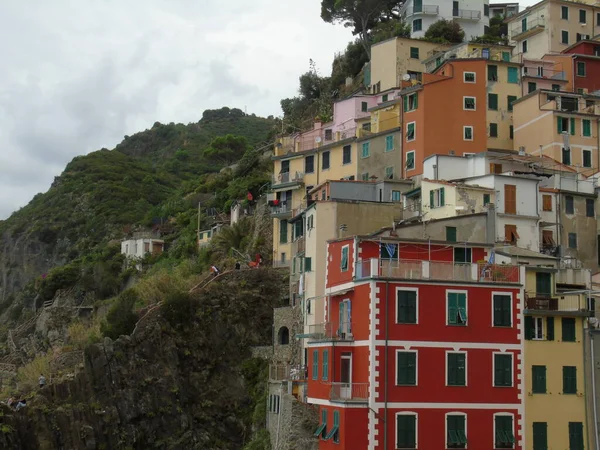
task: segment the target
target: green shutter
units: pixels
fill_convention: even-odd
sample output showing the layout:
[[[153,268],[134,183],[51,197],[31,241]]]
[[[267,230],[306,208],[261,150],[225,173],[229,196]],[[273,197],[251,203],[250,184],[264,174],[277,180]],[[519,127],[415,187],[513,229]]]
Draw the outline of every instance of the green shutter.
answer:
[[[397,352],[397,385],[416,385],[416,353],[412,352]]]
[[[349,247],[346,246],[342,248],[341,263],[341,270],[344,271],[348,270],[348,259]]]
[[[547,340],[549,341],[553,341],[554,339],[554,317],[547,317],[546,320]]]
[[[519,82],[518,75],[518,69],[515,67],[508,67],[508,82],[511,83],[517,83]]]
[[[448,353],[447,358],[448,356],[447,366],[448,364],[448,377],[447,384],[450,386],[465,386],[466,382],[466,357],[464,353]]]
[[[442,187],[440,189],[440,206],[445,206],[445,189],[446,188]]]
[[[583,136],[588,137],[592,136],[591,135],[591,121],[589,120],[583,119]]]
[[[563,394],[577,394],[577,368],[574,366],[563,366]]]
[[[446,227],[446,241],[451,242],[456,242],[457,240],[457,231],[456,227]]]
[[[562,117],[558,116],[557,117],[557,133],[560,134],[561,134],[563,130],[562,129]]]
[[[507,96],[507,105],[508,111],[513,111],[513,104],[517,99],[517,97],[515,96]]]
[[[323,353],[322,372],[322,379],[326,381],[327,379],[328,381],[328,350],[324,350]]]
[[[571,135],[575,135],[575,118],[570,118],[570,133]]]
[[[576,342],[576,323],[574,318],[562,318],[562,342]]]
[[[280,243],[287,243],[288,239],[288,224],[287,220],[281,220],[280,223]]]
[[[532,393],[546,393],[546,366],[532,366]]]
[[[409,106],[408,99],[408,95],[405,95],[403,99],[404,105],[404,112],[408,112],[408,104]]]
[[[447,448],[463,448],[460,444],[466,444],[465,425],[465,415],[447,415]]]
[[[434,190],[431,190],[430,193],[430,207],[432,210],[435,206],[434,205]]]
[[[396,447],[400,449],[405,449],[416,448],[416,415],[398,415],[396,419],[397,438]]]
[[[512,446],[508,447],[509,444],[514,444],[515,440],[513,432],[513,416],[495,416],[496,443],[495,448],[512,448]]]
[[[547,422],[533,422],[533,450],[548,450],[547,435]]]
[[[494,386],[501,387],[508,387],[512,386],[512,355],[506,354],[494,354],[495,363],[494,382]]]
[[[525,340],[529,340],[533,339],[534,333],[534,321],[533,317],[529,316],[525,316]]]
[[[318,369],[319,351],[317,350],[313,350],[313,360],[312,375],[312,379],[317,381],[318,377]]]
[[[493,110],[497,110],[498,108],[498,96],[499,95],[490,93],[489,95],[488,93],[488,109]]]
[[[448,317],[448,324],[458,324],[458,293],[448,293],[447,301],[448,303],[447,311]]]
[[[507,295],[494,295],[493,299],[494,319],[494,326],[511,326],[511,311],[511,297]]]
[[[419,97],[418,93],[415,93],[414,96],[414,108],[415,110],[418,109],[418,97]]]
[[[416,323],[416,291],[410,291],[398,290],[398,300],[397,323],[403,323],[412,324]]]
[[[584,446],[583,425],[581,422],[569,422],[569,450],[584,450]]]

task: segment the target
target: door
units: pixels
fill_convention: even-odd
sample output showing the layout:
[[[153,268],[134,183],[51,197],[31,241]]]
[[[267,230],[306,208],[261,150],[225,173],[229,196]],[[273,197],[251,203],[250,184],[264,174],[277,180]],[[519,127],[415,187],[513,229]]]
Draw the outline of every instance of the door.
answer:
[[[352,358],[351,354],[342,354],[341,360],[340,375],[341,386],[340,387],[340,398],[348,400],[352,398]]]

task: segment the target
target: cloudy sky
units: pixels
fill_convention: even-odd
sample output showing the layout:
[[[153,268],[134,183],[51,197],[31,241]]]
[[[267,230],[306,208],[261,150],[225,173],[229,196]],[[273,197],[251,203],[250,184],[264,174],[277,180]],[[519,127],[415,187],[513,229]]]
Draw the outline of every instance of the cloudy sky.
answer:
[[[334,53],[343,50],[352,36],[346,28],[323,23],[320,18],[320,0],[0,0],[0,61],[0,220],[27,203],[34,194],[47,190],[53,179],[73,157],[104,147],[113,148],[126,135],[151,127],[154,122],[193,122],[199,120],[203,110],[225,106],[237,107],[259,115],[280,115],[279,99],[296,95],[299,75],[308,70],[309,58],[315,60],[321,72],[328,75]]]

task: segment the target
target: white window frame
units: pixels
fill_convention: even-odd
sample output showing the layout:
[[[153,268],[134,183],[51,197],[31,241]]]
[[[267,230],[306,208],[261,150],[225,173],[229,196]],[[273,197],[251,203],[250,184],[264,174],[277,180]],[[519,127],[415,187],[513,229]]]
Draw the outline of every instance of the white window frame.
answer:
[[[582,148],[581,159],[581,164],[583,168],[592,168],[593,166],[593,165],[592,159],[593,153],[592,149],[588,149]],[[590,154],[590,162],[592,165],[588,167],[587,167],[583,165],[584,159],[584,152],[589,152]],[[590,138],[589,136],[588,138]],[[582,134],[583,136],[583,133]]]
[[[513,293],[511,292],[492,291],[491,296],[491,324],[493,328],[502,328],[507,329],[510,327],[502,326],[494,326],[494,295],[510,296],[510,301],[511,323],[510,328],[514,328],[514,310],[513,312],[514,304],[514,300]]]
[[[534,316],[532,318],[534,322],[533,331],[534,329],[534,335],[531,340],[533,340],[540,341],[545,340],[545,333],[544,335],[545,327],[545,322],[543,318],[543,317]],[[541,337],[537,337],[537,331],[541,331]],[[542,324],[538,327],[538,323]]]
[[[465,327],[469,325],[469,319],[468,296],[468,290],[461,290],[447,289],[445,292],[445,314],[446,318],[445,321],[447,326],[453,326],[456,324],[449,324],[448,311],[448,304],[449,300],[448,295],[450,293],[454,293],[465,294],[465,307],[467,314],[467,319],[464,325]]]
[[[414,110],[418,109],[414,107],[415,103],[414,99],[416,99],[418,95],[417,91],[413,93],[407,95],[407,106],[408,108],[406,112],[416,111]],[[412,105],[413,107],[411,109],[411,98],[412,100]]]
[[[442,207],[440,203],[440,197],[441,187],[439,188],[430,190],[434,192],[434,203],[432,206],[430,203],[430,209],[433,209]]]
[[[509,388],[514,387],[515,382],[514,379],[515,379],[514,358],[515,356],[513,352],[505,351],[507,352],[502,352],[496,351],[498,352],[492,352],[492,387],[497,388]],[[497,386],[494,384],[495,380],[495,355],[509,355],[511,358],[511,386]],[[514,436],[514,430],[513,433]],[[495,437],[495,431],[494,434]],[[514,424],[513,427],[514,429]]]
[[[474,157],[472,156],[476,155],[476,153],[470,152],[463,152],[463,157],[467,158]]]
[[[472,142],[474,139],[474,127],[472,126],[463,126],[463,140],[465,141]],[[471,130],[471,139],[467,139],[466,136],[466,129],[467,129],[470,128]]]
[[[394,449],[398,441],[397,416],[404,415],[410,416],[414,416],[415,418],[415,449],[418,449],[418,429],[419,419],[418,414],[417,412],[409,411],[403,411],[395,414],[394,419],[395,438],[394,445]]]
[[[468,351],[463,351],[447,350],[445,353],[445,387],[468,387]],[[465,384],[461,386],[449,385],[448,382],[448,356],[450,353],[463,354],[465,355]]]
[[[476,111],[477,107],[476,106],[476,97],[472,96],[463,96],[463,110],[468,111]],[[466,101],[467,99],[471,99],[473,100],[474,108],[472,109],[466,108]]]
[[[406,141],[409,142],[416,140],[416,131],[417,133],[416,122],[414,121],[410,122],[408,122],[406,126]],[[408,130],[410,125],[414,125],[414,132],[413,139],[409,139],[408,134]]]
[[[452,411],[445,414],[444,419],[444,423],[445,431],[444,438],[445,440],[443,449],[444,448],[449,448],[447,447],[448,441],[448,435],[447,420],[448,416],[464,416],[464,420],[465,426],[464,433],[466,437],[467,435],[467,440],[468,442],[467,423],[467,414],[463,412],[456,411]],[[466,444],[464,448],[468,448],[468,444]]]
[[[395,323],[401,325],[419,325],[419,288],[397,287],[396,290],[396,312]],[[416,302],[415,306],[416,310],[416,322],[413,324],[400,323],[397,321],[398,317],[398,293],[401,291],[405,291],[416,292]],[[399,258],[399,251],[398,256]],[[396,369],[397,371],[397,366]]]
[[[495,420],[496,416],[508,416],[512,417],[512,433],[515,438],[515,441],[517,441],[517,437],[515,433],[515,414],[513,413],[499,412],[501,413],[494,413],[493,416],[493,437],[494,441],[493,444],[493,448],[496,449],[496,422]],[[514,449],[514,443],[513,445],[512,449],[513,447]]]
[[[395,370],[394,387],[402,387],[407,385],[402,385],[398,384],[398,361],[397,361],[399,353],[415,353],[416,357],[415,358],[415,384],[409,386],[418,386],[419,382],[419,369],[418,371],[419,366],[418,361],[419,363],[419,359],[418,350],[398,349],[396,351],[395,366]]]
[[[465,83],[472,84],[476,83],[476,72],[464,71],[463,74],[463,82]],[[473,81],[468,81],[466,80],[467,74],[472,74],[473,76]]]
[[[345,244],[347,245],[342,246],[340,256],[340,272],[343,273],[349,271],[350,269],[351,264],[350,263],[350,254],[349,249],[350,245],[349,244]],[[343,256],[344,250],[346,247],[348,250],[348,258],[347,267],[344,271],[342,268],[341,264]]]
[[[411,171],[416,169],[416,159],[415,161],[416,154],[416,150],[406,151],[406,158],[405,163],[406,171]],[[408,168],[408,156],[411,152],[413,155],[413,166],[412,168]]]

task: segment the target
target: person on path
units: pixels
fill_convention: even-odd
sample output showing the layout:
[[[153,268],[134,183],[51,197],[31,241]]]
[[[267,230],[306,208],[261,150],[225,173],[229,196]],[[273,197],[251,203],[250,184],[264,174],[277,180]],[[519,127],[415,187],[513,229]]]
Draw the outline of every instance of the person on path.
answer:
[[[219,269],[214,265],[211,266],[211,270],[213,273],[214,277],[217,277],[220,273]]]
[[[16,406],[15,410],[18,411],[22,408],[26,406],[26,400],[24,399],[20,400],[19,400]]]
[[[39,381],[39,385],[40,389],[44,387],[46,384],[46,379],[43,374],[40,374]]]

